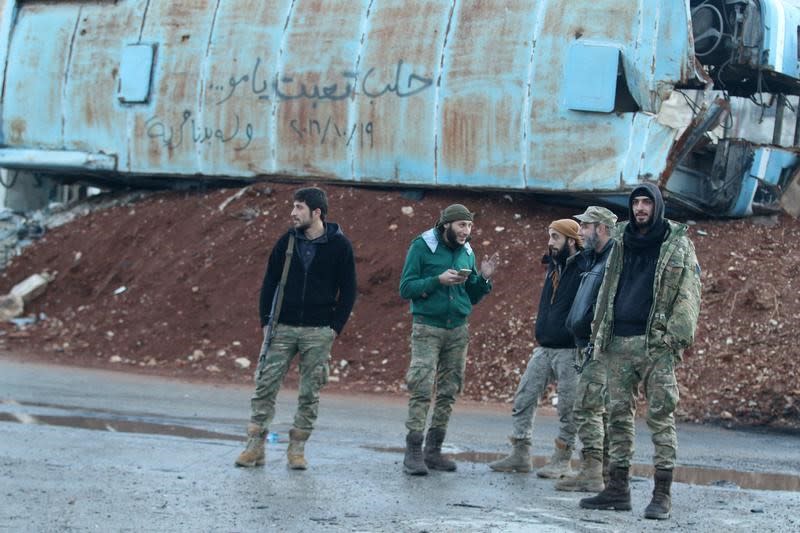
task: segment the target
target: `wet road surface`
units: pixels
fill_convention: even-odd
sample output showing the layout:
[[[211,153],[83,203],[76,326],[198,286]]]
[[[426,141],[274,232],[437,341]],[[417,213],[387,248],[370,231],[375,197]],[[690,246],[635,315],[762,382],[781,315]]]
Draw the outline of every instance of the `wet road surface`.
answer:
[[[253,469],[234,468],[233,461],[242,446],[251,388],[201,385],[126,374],[27,364],[0,357],[0,531],[546,531],[799,531],[796,509],[800,507],[800,438],[790,435],[732,431],[702,426],[679,426],[679,466],[673,488],[673,518],[661,523],[641,518],[652,489],[649,436],[645,426],[637,426],[637,448],[632,486],[634,512],[580,511],[576,502],[588,494],[555,492],[552,482],[532,475],[492,473],[485,464],[506,452],[510,407],[458,403],[444,447],[459,463],[459,471],[412,478],[401,473],[405,399],[323,394],[318,426],[307,446],[308,471],[289,471],[285,465],[286,440],[294,409],[294,391],[280,395],[265,467]],[[549,454],[556,431],[556,417],[537,415],[533,450],[540,465]]]

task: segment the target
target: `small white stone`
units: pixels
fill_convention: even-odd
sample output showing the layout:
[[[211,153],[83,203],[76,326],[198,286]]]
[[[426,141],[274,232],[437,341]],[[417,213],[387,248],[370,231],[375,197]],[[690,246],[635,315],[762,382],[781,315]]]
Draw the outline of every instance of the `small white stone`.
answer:
[[[234,360],[235,365],[240,369],[246,369],[250,367],[251,363],[249,359],[243,357],[239,357]]]

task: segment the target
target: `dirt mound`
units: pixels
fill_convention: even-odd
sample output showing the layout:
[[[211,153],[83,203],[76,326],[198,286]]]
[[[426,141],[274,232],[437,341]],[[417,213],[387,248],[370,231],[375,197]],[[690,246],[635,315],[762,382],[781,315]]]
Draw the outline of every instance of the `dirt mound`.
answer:
[[[13,261],[0,278],[0,294],[30,274],[47,270],[58,273],[56,279],[28,311],[47,317],[21,331],[8,323],[0,340],[5,349],[68,364],[109,367],[228,382],[251,383],[253,367],[243,368],[237,358],[255,359],[260,341],[257,304],[264,266],[272,244],[287,227],[294,184],[261,183],[232,199],[235,190],[159,193],[138,201],[98,211],[55,229]],[[340,223],[354,244],[358,271],[358,297],[352,318],[334,347],[332,388],[373,392],[401,392],[409,354],[410,315],[397,290],[406,248],[413,237],[432,225],[442,207],[461,201],[477,212],[473,243],[479,258],[497,249],[502,259],[493,294],[477,306],[470,323],[472,335],[465,396],[486,401],[510,401],[532,350],[535,313],[544,272],[540,260],[546,248],[546,227],[551,220],[571,216],[581,210],[540,204],[523,195],[431,191],[421,200],[406,199],[398,192],[327,185],[331,206],[328,219]],[[682,419],[791,427],[800,427],[800,386],[795,325],[800,315],[800,299],[793,283],[800,269],[800,223],[784,215],[763,226],[757,220],[697,222],[690,229],[703,270],[704,297],[698,341],[687,351],[679,375]]]

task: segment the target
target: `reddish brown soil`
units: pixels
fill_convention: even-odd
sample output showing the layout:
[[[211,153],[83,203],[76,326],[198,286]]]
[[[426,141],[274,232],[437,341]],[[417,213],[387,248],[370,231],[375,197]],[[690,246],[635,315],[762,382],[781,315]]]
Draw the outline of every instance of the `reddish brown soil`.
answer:
[[[23,330],[6,323],[0,349],[61,363],[132,370],[214,381],[251,383],[253,368],[239,369],[233,361],[240,356],[255,360],[260,341],[257,302],[264,265],[273,242],[286,230],[293,184],[257,184],[220,212],[219,205],[237,191],[221,190],[205,193],[161,192],[136,203],[98,211],[55,229],[13,261],[0,278],[0,295],[32,273],[50,271],[58,274],[45,293],[29,306],[28,313],[44,313],[47,319]],[[396,288],[409,240],[432,225],[442,207],[461,201],[477,212],[473,243],[479,257],[497,250],[502,258],[493,293],[477,306],[471,320],[472,335],[465,396],[483,401],[509,401],[533,348],[532,330],[543,274],[540,259],[546,248],[546,228],[550,220],[572,216],[582,209],[543,205],[521,195],[429,191],[421,201],[406,200],[399,192],[330,185],[330,221],[339,222],[354,244],[358,271],[358,298],[353,315],[333,350],[333,389],[390,393],[401,392],[409,354],[410,316]],[[800,368],[796,326],[800,313],[800,301],[794,281],[800,269],[800,222],[783,215],[771,226],[755,220],[699,222],[690,229],[703,270],[703,305],[697,343],[687,351],[680,373],[682,419],[800,428]],[[413,207],[413,217],[401,212],[403,206]],[[287,382],[297,380],[292,371]]]

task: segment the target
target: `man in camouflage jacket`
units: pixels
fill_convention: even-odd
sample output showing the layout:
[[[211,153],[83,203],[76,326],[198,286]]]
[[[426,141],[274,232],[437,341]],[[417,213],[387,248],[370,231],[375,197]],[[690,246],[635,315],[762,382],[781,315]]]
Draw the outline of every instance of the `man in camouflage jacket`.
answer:
[[[598,298],[593,328],[596,333],[594,356],[605,363],[609,398],[610,482],[597,496],[580,500],[580,507],[592,509],[630,510],[629,468],[634,448],[634,417],[639,384],[643,383],[648,406],[646,418],[654,446],[655,483],[652,500],[645,511],[645,518],[668,519],[671,511],[670,491],[676,456],[677,438],[673,414],[679,398],[674,368],[694,339],[700,306],[700,268],[686,226],[664,218],[664,203],[659,189],[651,183],[643,183],[633,190],[629,198],[629,221],[620,225],[619,239],[610,256]]]

